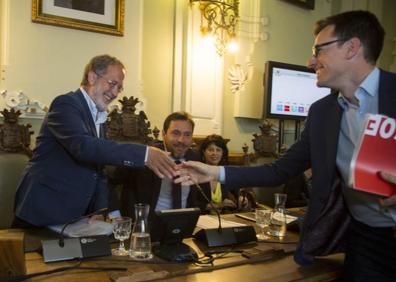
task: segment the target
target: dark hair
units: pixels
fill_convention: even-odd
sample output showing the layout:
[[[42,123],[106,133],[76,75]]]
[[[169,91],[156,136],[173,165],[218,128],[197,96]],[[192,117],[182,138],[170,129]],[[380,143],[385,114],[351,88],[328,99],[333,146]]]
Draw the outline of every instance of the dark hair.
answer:
[[[90,61],[85,67],[82,80],[80,85],[84,86],[88,84],[88,74],[91,70],[92,71],[99,75],[103,75],[106,73],[108,66],[113,65],[119,65],[122,69],[126,69],[125,68],[121,61],[120,61],[115,57],[113,57],[109,55],[100,55],[95,57],[90,60]]]
[[[314,32],[315,36],[327,26],[334,25],[334,30],[333,34],[338,38],[348,40],[356,36],[362,43],[364,47],[364,56],[367,61],[372,63],[376,62],[382,50],[384,40],[385,32],[375,15],[367,11],[358,10],[356,11],[350,11],[331,16],[318,21],[315,26]],[[341,44],[344,42],[340,42],[337,44]]]
[[[192,126],[192,130],[194,130],[195,124],[190,114],[182,111],[183,112],[175,112],[167,116],[167,117],[164,122],[163,127],[163,131],[166,133],[170,125],[171,121],[181,120],[190,122],[191,126]]]
[[[213,134],[208,136],[203,140],[203,141],[200,146],[199,151],[201,158],[202,161],[206,161],[204,159],[204,153],[208,146],[212,144],[216,145],[216,146],[221,148],[223,150],[223,154],[221,159],[218,165],[227,165],[228,163],[228,149],[226,143],[226,141],[219,135]]]

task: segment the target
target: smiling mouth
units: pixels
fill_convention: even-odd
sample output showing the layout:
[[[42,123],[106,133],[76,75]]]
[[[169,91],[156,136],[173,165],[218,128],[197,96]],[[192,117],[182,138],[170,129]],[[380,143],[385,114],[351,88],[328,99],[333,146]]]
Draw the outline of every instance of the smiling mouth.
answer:
[[[181,145],[177,145],[176,144],[175,149],[182,150],[186,149],[187,147],[188,146]]]
[[[105,94],[103,95],[105,99],[104,99],[107,104],[108,102],[108,104],[114,100],[114,97],[112,96],[107,95],[109,94]]]

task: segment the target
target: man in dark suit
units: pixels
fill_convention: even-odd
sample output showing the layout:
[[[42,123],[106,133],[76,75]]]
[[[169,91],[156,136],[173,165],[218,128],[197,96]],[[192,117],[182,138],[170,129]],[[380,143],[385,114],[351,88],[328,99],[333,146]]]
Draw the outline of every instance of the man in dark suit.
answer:
[[[378,196],[353,190],[348,185],[349,169],[353,152],[359,135],[363,128],[364,115],[368,113],[385,115],[396,119],[396,75],[379,69],[375,65],[383,46],[384,31],[374,14],[366,11],[351,11],[329,17],[317,22],[315,32],[315,43],[312,56],[309,61],[309,67],[315,69],[317,76],[317,86],[329,87],[337,91],[318,101],[311,106],[304,130],[299,140],[278,160],[273,164],[256,167],[212,167],[199,163],[184,164],[180,172],[181,176],[176,182],[187,184],[217,179],[238,186],[263,186],[278,185],[312,167],[312,192],[300,239],[299,247],[294,260],[303,265],[311,263],[314,257],[345,250],[345,268],[347,281],[396,281],[396,227],[396,195],[384,199]],[[386,180],[396,185],[396,175],[383,171],[379,174]]]
[[[121,197],[121,214],[134,217],[134,204],[139,203],[150,204],[150,218],[154,215],[154,211],[159,210],[192,207],[205,207],[207,203],[198,203],[196,195],[197,189],[189,186],[184,186],[178,187],[172,184],[171,180],[165,178],[161,179],[151,171],[145,168],[122,168],[116,177],[120,180],[123,186]],[[180,162],[190,160],[199,160],[198,154],[191,149],[194,126],[194,122],[189,114],[185,112],[174,112],[165,119],[162,132],[163,143],[158,146],[171,154],[170,155],[176,162]]]
[[[15,197],[15,216],[13,227],[45,226],[64,223],[107,206],[107,181],[102,169],[104,165],[139,167],[147,166],[161,177],[167,176],[172,179],[174,163],[165,152],[153,147],[131,144],[120,144],[104,139],[103,125],[107,117],[106,108],[114,100],[123,89],[124,65],[117,59],[108,55],[102,55],[93,58],[88,64],[85,69],[80,89],[56,97],[52,103],[42,125],[33,155],[24,172]]]

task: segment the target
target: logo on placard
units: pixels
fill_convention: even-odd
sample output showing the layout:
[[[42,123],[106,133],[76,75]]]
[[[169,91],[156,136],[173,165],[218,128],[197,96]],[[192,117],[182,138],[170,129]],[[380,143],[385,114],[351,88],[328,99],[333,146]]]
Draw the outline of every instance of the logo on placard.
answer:
[[[172,233],[174,234],[178,234],[182,231],[178,228],[176,228],[172,230]]]

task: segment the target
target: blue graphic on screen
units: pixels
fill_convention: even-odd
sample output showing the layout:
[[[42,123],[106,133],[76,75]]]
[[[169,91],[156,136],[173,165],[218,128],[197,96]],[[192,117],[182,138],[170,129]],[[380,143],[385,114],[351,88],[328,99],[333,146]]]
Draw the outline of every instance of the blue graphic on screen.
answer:
[[[292,69],[279,68],[274,66],[272,72],[271,96],[270,103],[270,114],[282,116],[283,115],[295,116],[303,118],[307,116],[311,104],[331,93],[329,88],[319,88],[316,84],[316,74],[311,72]]]

